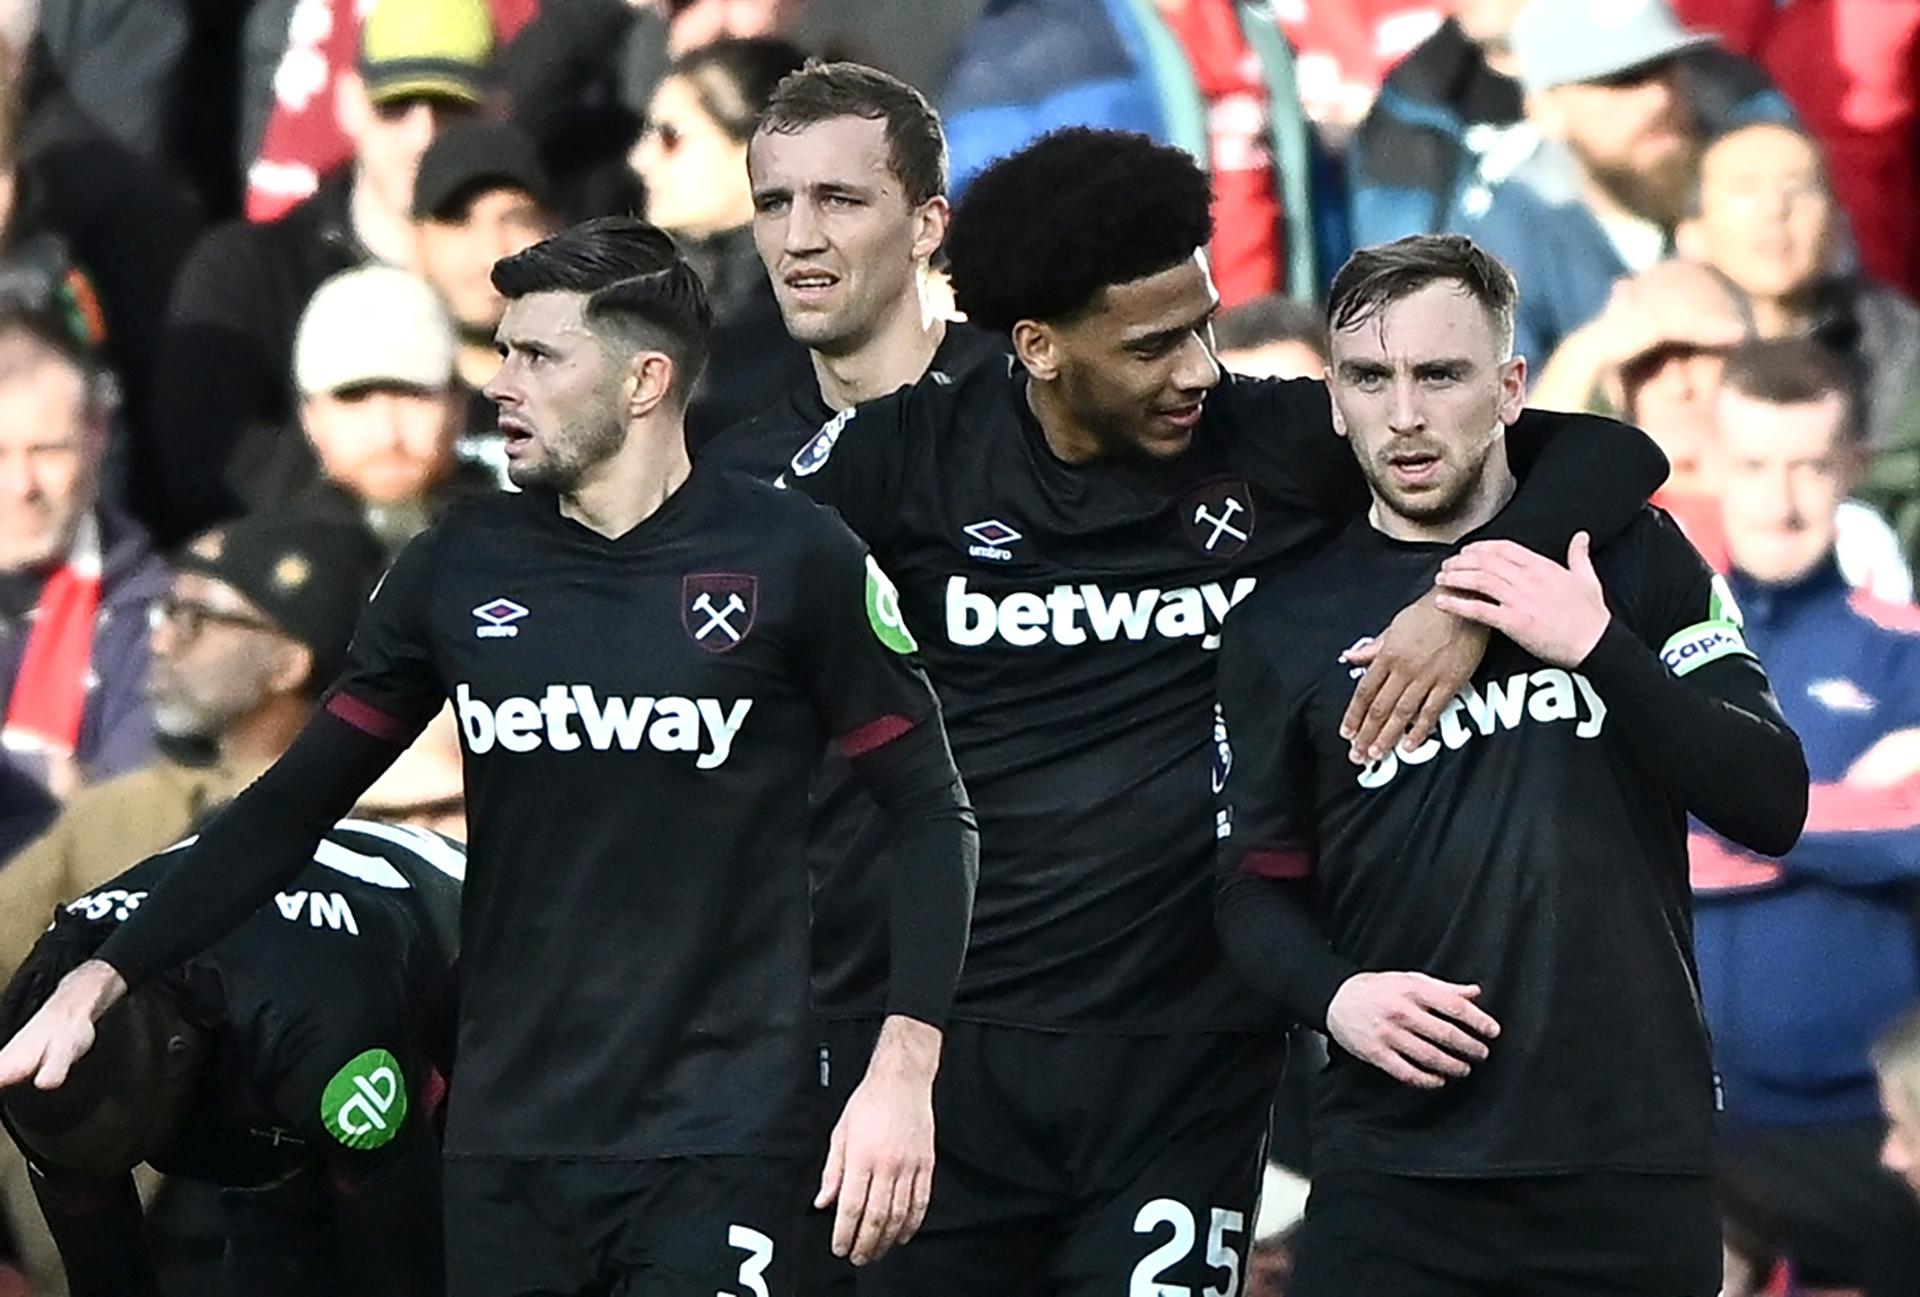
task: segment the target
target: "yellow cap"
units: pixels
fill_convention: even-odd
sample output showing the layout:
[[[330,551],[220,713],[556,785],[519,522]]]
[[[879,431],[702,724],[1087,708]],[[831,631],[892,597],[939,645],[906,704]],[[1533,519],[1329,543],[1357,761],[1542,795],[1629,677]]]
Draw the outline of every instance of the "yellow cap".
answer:
[[[379,0],[361,28],[360,71],[370,98],[377,103],[410,96],[436,96],[477,104],[484,96],[484,80],[494,49],[492,14],[485,0]]]

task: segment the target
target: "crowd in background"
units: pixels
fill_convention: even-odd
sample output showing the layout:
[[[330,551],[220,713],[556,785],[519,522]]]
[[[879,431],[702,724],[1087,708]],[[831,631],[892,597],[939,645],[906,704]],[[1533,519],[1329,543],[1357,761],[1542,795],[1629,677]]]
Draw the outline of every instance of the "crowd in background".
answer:
[[[172,841],[284,750],[323,685],[382,562],[462,494],[504,488],[504,454],[484,388],[497,362],[491,264],[570,222],[638,211],[679,238],[706,277],[717,315],[715,354],[689,416],[695,444],[814,380],[805,349],[788,338],[754,245],[745,146],[773,85],[813,55],[866,61],[914,81],[943,110],[956,195],[988,161],[1066,124],[1137,129],[1204,159],[1215,183],[1218,344],[1228,367],[1251,374],[1319,375],[1325,346],[1320,294],[1351,248],[1421,232],[1466,232],[1514,266],[1534,404],[1629,417],[1661,443],[1675,470],[1660,499],[1719,571],[1806,747],[1815,782],[1806,838],[1783,862],[1762,862],[1700,831],[1694,853],[1699,969],[1725,1090],[1731,1292],[1920,1292],[1920,1214],[1880,1160],[1884,1124],[1870,1047],[1920,996],[1920,610],[1912,605],[1920,521],[1920,5],[1874,0],[878,0],[0,0],[0,853],[0,958],[11,973],[54,905]],[[370,796],[384,815],[459,831],[462,819],[455,737],[441,724]],[[1284,1291],[1284,1225],[1306,1162],[1291,1099],[1279,1119],[1267,1234],[1249,1292]],[[16,1170],[2,1174],[21,1291],[59,1291]]]

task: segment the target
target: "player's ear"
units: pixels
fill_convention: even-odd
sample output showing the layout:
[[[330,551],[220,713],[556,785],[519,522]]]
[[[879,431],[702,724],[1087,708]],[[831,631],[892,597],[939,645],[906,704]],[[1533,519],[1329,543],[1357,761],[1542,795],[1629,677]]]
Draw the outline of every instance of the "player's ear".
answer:
[[[1058,377],[1061,367],[1059,340],[1052,325],[1032,320],[1021,320],[1015,324],[1011,336],[1015,354],[1032,378],[1039,381],[1051,381]]]
[[[916,261],[928,260],[936,253],[945,239],[950,219],[950,205],[946,197],[936,195],[918,208],[912,254]]]
[[[675,366],[671,357],[662,351],[640,351],[631,358],[622,385],[623,406],[626,418],[630,422],[646,417],[668,401],[675,379]]]
[[[1337,435],[1344,438],[1348,435],[1346,423],[1334,383],[1334,373],[1330,363],[1323,371],[1323,378],[1329,394],[1331,422]]]
[[[1524,356],[1516,354],[1502,362],[1499,369],[1500,395],[1497,415],[1503,426],[1512,426],[1519,418],[1525,406],[1527,386],[1527,362]]]

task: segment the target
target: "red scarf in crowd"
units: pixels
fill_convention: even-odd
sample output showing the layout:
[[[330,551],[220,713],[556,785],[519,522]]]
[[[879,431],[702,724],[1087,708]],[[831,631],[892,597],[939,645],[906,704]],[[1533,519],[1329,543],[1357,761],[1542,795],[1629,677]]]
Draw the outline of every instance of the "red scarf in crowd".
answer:
[[[26,647],[7,707],[0,743],[9,751],[70,757],[77,746],[87,699],[95,616],[99,601],[102,567],[99,528],[91,513],[82,519],[66,561],[47,581],[32,616]]]

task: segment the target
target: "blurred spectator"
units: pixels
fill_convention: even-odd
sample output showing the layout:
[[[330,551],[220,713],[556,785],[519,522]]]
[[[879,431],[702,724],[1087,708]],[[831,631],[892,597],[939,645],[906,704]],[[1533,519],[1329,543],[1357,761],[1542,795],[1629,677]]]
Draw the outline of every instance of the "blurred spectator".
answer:
[[[466,392],[466,414],[456,453],[463,463],[479,464],[505,485],[505,456],[495,408],[481,392],[501,363],[494,336],[506,305],[489,278],[494,262],[529,247],[558,228],[551,206],[551,186],[528,135],[514,127],[477,122],[457,124],[438,137],[423,156],[413,195],[421,274],[445,303],[457,332],[456,373]]]
[[[1888,1129],[1881,1156],[1882,1165],[1901,1178],[1910,1192],[1920,1199],[1920,1009],[1907,1014],[1883,1035],[1873,1052]]]
[[[247,174],[246,216],[255,222],[275,219],[315,193],[325,176],[355,156],[355,137],[342,96],[353,94],[353,82],[395,55],[454,68],[488,69],[495,50],[534,17],[540,0],[254,0],[248,16],[240,130],[241,164]],[[436,86],[438,93],[474,104],[482,102],[490,82],[465,72]]]
[[[30,33],[34,2],[22,0],[0,9],[0,298],[36,310],[55,304],[85,320],[90,340],[112,363],[123,395],[122,419],[109,450],[109,493],[128,499],[143,520],[154,514],[144,488],[152,473],[141,436],[149,403],[148,371],[162,331],[171,284],[201,229],[194,198],[163,161],[143,155],[106,132],[47,70],[42,45],[23,69],[9,54],[20,30]],[[94,17],[73,12],[61,19],[70,38],[89,29]],[[142,21],[126,6],[107,0],[102,12],[124,11],[137,31]]]
[[[1722,1176],[1720,1186],[1723,1238],[1723,1285],[1719,1297],[1794,1297],[1801,1291],[1792,1281],[1791,1269],[1781,1253],[1778,1224],[1764,1202],[1756,1200],[1743,1183],[1732,1177]]]
[[[668,53],[676,59],[698,48],[721,40],[790,35],[806,6],[806,0],[637,0],[641,3],[659,3],[668,15]]]
[[[1702,117],[1693,82],[1683,75],[1679,56],[1712,43],[1679,27],[1663,0],[1531,0],[1514,21],[1511,42],[1525,89],[1527,119],[1540,138],[1531,148],[1514,147],[1513,156],[1483,160],[1481,183],[1457,202],[1457,227],[1506,260],[1523,286],[1515,348],[1537,366],[1545,362],[1565,335],[1600,312],[1615,279],[1650,268],[1671,251],[1673,231],[1686,212],[1695,180]],[[1745,118],[1788,114],[1778,95],[1767,91],[1741,106]]]
[[[1883,0],[1675,0],[1676,8],[1691,27],[1718,32],[1729,48],[1760,62],[1821,145],[1840,204],[1849,216],[1865,273],[1912,296],[1920,295],[1920,160],[1915,153],[1920,136],[1920,5]]]
[[[1251,377],[1324,379],[1327,346],[1325,315],[1319,308],[1275,295],[1252,300],[1222,312],[1215,320],[1214,333],[1217,358],[1228,371]]]
[[[1715,272],[1690,261],[1667,261],[1612,287],[1603,312],[1571,333],[1537,374],[1530,402],[1547,409],[1608,411],[1639,425],[1660,444],[1673,471],[1657,502],[1672,511],[1711,563],[1724,571],[1724,553],[1708,538],[1719,533],[1704,456],[1713,435],[1724,352],[1752,335],[1751,323],[1740,295]]]
[[[368,266],[336,276],[315,293],[300,323],[294,359],[305,442],[284,436],[275,458],[257,479],[240,487],[257,512],[288,505],[316,515],[367,526],[392,556],[459,496],[498,485],[489,470],[480,465],[462,466],[455,457],[455,442],[466,417],[467,399],[455,376],[455,334],[444,307],[425,281],[390,266]]]
[[[1516,168],[1539,144],[1537,131],[1526,121],[1511,40],[1513,22],[1526,0],[1451,0],[1452,17],[1390,72],[1378,100],[1348,147],[1347,164],[1355,243],[1365,245],[1455,228],[1470,195],[1476,205],[1486,202],[1485,187]],[[1780,106],[1759,69],[1713,44],[1681,50],[1674,59],[1703,131],[1712,134],[1758,114],[1776,116]]]
[[[806,349],[788,337],[775,296],[753,242],[753,198],[745,160],[758,116],[781,79],[804,64],[803,52],[784,40],[769,38],[728,39],[699,47],[671,64],[653,97],[645,130],[634,146],[630,163],[647,186],[646,218],[674,235],[706,283],[715,318],[711,358],[688,411],[688,437],[695,445],[766,409],[790,388],[813,377]]]
[[[625,158],[642,121],[642,112],[666,63],[665,21],[648,0],[569,0],[540,4],[539,12],[510,38],[501,0],[493,0],[502,42],[493,66],[513,124],[531,135],[552,188],[548,204],[564,225],[602,215],[634,212],[641,204],[640,187]]]
[[[1894,528],[1909,564],[1920,565],[1920,370],[1908,373],[1906,390],[1886,430],[1883,443],[1872,450],[1860,487],[1860,497],[1881,511]]]
[[[453,709],[450,705],[440,712],[401,755],[361,796],[353,810],[354,817],[425,829],[465,842],[468,838],[464,793],[463,757]]]
[[[181,85],[182,61],[190,36],[191,16],[187,0],[13,0],[0,35],[6,63],[26,74],[31,110],[83,113],[89,125],[132,153],[152,161],[162,158]]]
[[[145,618],[148,604],[166,590],[166,570],[140,529],[98,495],[110,410],[110,386],[65,321],[17,312],[0,312],[0,680],[8,699],[2,741],[8,758],[64,797],[80,781],[116,774],[144,762],[151,749],[150,717],[141,692],[147,669]]]
[[[1747,643],[1765,661],[1783,712],[1801,737],[1814,781],[1806,830],[1795,849],[1775,863],[1748,856],[1701,829],[1692,838],[1696,949],[1703,999],[1724,1087],[1724,1141],[1731,1172],[1777,1219],[1784,1251],[1808,1286],[1864,1286],[1871,1294],[1920,1293],[1920,1215],[1873,1166],[1881,1137],[1869,1047],[1891,1021],[1920,999],[1920,937],[1913,918],[1920,892],[1920,611],[1854,591],[1840,570],[1837,533],[1854,455],[1846,372],[1806,340],[1775,340],[1746,347],[1727,361],[1716,457],[1733,598],[1744,612]]]
[[[1305,302],[1318,294],[1321,259],[1315,231],[1314,142],[1300,99],[1293,56],[1269,6],[1238,0],[1003,0],[989,5],[967,36],[943,98],[955,197],[989,160],[1015,152],[1051,129],[1079,125],[1138,131],[1183,148],[1208,166],[1214,180],[1216,232],[1210,251],[1214,280],[1227,306],[1278,290]]]
[[[1436,31],[1449,12],[1446,0],[1286,0],[1274,6],[1284,32],[1296,54],[1297,76],[1303,107],[1329,149],[1338,152],[1369,111],[1389,70]]]
[[[1863,424],[1870,447],[1885,445],[1911,375],[1920,367],[1920,310],[1896,291],[1839,267],[1839,221],[1816,142],[1790,124],[1762,123],[1735,129],[1711,143],[1702,156],[1696,212],[1679,230],[1680,249],[1716,268],[1746,294],[1759,336],[1812,335],[1851,365],[1860,395]]]
[[[411,216],[413,185],[421,155],[444,124],[469,114],[480,100],[491,39],[482,0],[382,0],[368,19],[359,73],[342,73],[336,98],[340,123],[355,144],[354,161],[326,178],[316,193],[271,223],[216,228],[196,247],[177,284],[155,373],[154,442],[163,493],[167,541],[234,515],[240,508],[224,472],[244,438],[271,435],[292,416],[291,357],[295,327],[310,295],[331,273],[375,261],[410,267],[418,254]]]
[[[165,849],[267,767],[290,744],[341,662],[360,609],[378,575],[382,556],[374,540],[359,529],[310,520],[275,517],[246,519],[198,538],[181,553],[171,589],[156,606],[151,633],[154,667],[148,686],[163,751],[146,767],[83,790],[70,801],[50,830],[0,871],[0,978],[16,971],[58,905],[96,887],[147,855]],[[35,1205],[22,1160],[11,1147],[0,1149],[0,1187],[14,1239],[38,1294],[64,1289],[58,1257]]]

